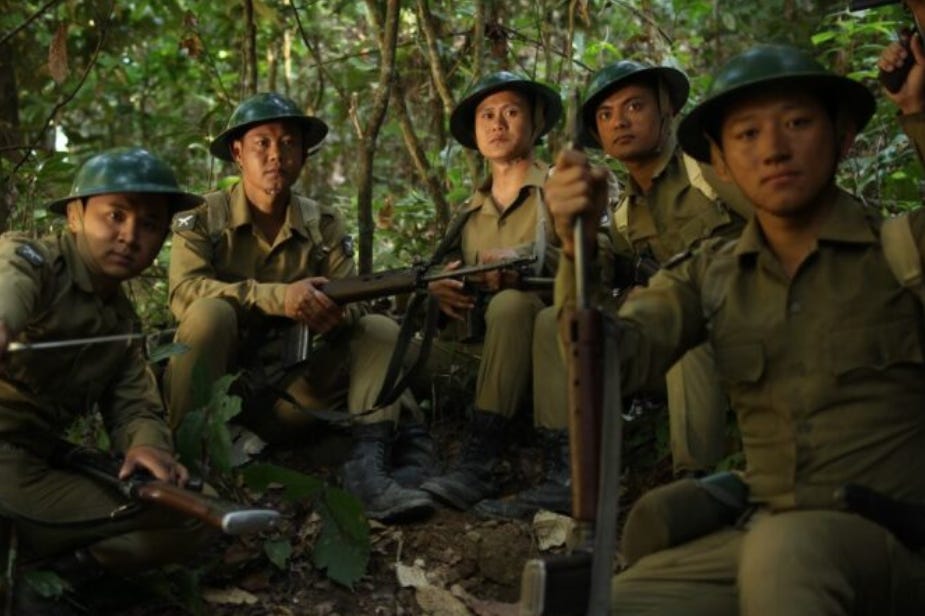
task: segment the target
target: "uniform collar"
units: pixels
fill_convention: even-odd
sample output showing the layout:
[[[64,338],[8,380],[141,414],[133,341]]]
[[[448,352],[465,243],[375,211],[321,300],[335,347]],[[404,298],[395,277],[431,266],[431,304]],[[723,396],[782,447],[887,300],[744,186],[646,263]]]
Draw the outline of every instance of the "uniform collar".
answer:
[[[531,189],[541,189],[548,174],[548,165],[540,161],[534,160],[529,167],[518,197],[515,201],[515,203],[522,201],[524,197],[525,192]],[[481,208],[486,203],[491,202],[492,175],[489,175],[484,182],[480,185],[475,194],[470,201],[466,211],[473,211]],[[493,211],[494,208],[487,208]]]
[[[869,214],[865,211],[863,205],[854,197],[841,189],[836,189],[833,206],[828,216],[823,222],[816,243],[871,244],[876,243],[877,239],[871,226]],[[756,216],[752,215],[749,220],[736,244],[735,252],[737,256],[756,254],[767,246]]]
[[[62,233],[62,240],[60,244],[63,256],[71,273],[74,283],[80,290],[91,294],[95,292],[92,282],[92,274],[81,256],[77,247],[76,239],[71,232],[66,231]]]
[[[673,160],[680,157],[681,153],[678,147],[676,139],[673,132],[672,132],[667,139],[665,144],[659,153],[652,178],[653,184],[659,180],[664,174]],[[636,181],[629,174],[629,193],[634,196],[643,195],[642,189]]]
[[[251,225],[253,221],[250,209],[248,205],[242,182],[238,182],[232,187],[229,198],[229,227],[235,229],[247,225]],[[283,229],[290,229],[300,233],[303,237],[308,237],[304,222],[302,218],[295,193],[290,190],[290,198],[283,227]]]

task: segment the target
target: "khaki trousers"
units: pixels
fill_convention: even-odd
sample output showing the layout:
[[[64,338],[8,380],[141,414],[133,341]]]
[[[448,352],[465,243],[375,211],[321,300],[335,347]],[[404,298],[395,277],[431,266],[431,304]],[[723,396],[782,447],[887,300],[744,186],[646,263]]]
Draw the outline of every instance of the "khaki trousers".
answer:
[[[703,344],[688,351],[666,374],[667,397],[669,416],[670,444],[675,472],[688,471],[710,471],[727,454],[725,433],[729,402],[719,383],[711,344]]]
[[[280,384],[303,408],[322,410],[344,409],[352,413],[359,413],[373,408],[386,373],[397,338],[399,328],[395,322],[383,315],[365,315],[346,330],[322,341],[306,363],[287,373]],[[193,372],[201,372],[208,383],[247,364],[261,350],[240,348],[238,314],[231,304],[221,299],[203,298],[195,301],[186,312],[178,328],[175,340],[191,347],[189,352],[171,357],[165,379],[165,385],[171,427],[178,427],[184,415],[193,409]],[[247,407],[240,420],[272,443],[293,438],[293,429],[307,428],[317,423],[313,417],[285,400],[277,400],[269,410]],[[357,419],[362,423],[397,421],[400,407],[395,403]]]
[[[912,553],[881,527],[854,514],[836,511],[814,510],[755,514],[745,530],[726,528],[687,543],[646,556],[613,580],[613,615],[753,616],[906,615],[925,613],[925,555]]]
[[[11,444],[0,442],[0,471],[4,480],[0,483],[0,515],[10,518],[16,527],[24,555],[28,558],[45,558],[86,547],[104,568],[131,571],[189,559],[209,541],[216,538],[215,532],[192,519],[159,507],[135,505],[112,488],[79,473],[51,467],[42,459]]]

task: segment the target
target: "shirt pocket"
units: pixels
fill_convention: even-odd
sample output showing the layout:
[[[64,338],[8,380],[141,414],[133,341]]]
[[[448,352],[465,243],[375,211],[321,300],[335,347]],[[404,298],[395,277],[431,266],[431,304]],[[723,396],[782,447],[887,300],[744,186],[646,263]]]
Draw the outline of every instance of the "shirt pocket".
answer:
[[[722,380],[734,384],[738,383],[749,384],[758,382],[764,374],[766,365],[766,358],[763,345],[758,342],[741,344],[714,344],[717,369],[719,375]]]
[[[695,216],[680,227],[679,234],[685,247],[689,249],[708,237],[712,237],[717,230],[728,225],[732,222],[732,217],[723,205],[718,202],[712,202],[704,199]]]
[[[828,358],[835,377],[858,374],[862,372],[880,372],[902,364],[923,364],[922,346],[916,320],[910,318],[871,327],[860,327],[833,331],[829,339]]]

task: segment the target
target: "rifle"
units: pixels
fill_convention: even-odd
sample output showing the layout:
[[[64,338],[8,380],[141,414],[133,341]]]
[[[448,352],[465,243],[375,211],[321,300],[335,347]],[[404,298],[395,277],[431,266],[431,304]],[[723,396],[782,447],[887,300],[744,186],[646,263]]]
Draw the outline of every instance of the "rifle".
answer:
[[[150,503],[177,511],[184,515],[195,518],[230,535],[240,535],[268,530],[274,527],[280,515],[277,511],[271,509],[251,508],[202,494],[202,484],[201,480],[191,481],[188,489],[154,478],[148,472],[137,472],[125,480],[119,479],[117,475],[122,463],[119,457],[94,449],[83,447],[61,440],[53,443],[50,460],[53,465],[77,471],[96,479],[111,487],[130,500]]]
[[[579,546],[571,555],[536,559],[527,562],[524,568],[521,593],[521,615],[583,614],[601,616],[610,613],[610,590],[617,524],[620,471],[621,421],[622,417],[619,362],[615,349],[604,346],[614,339],[613,323],[605,319],[601,311],[591,306],[587,286],[587,253],[582,222],[579,218],[574,225],[577,305],[569,323],[569,428],[572,488],[572,517],[577,521],[576,532]],[[577,121],[578,94],[575,90],[569,107],[568,124],[573,148],[578,144]]]
[[[847,484],[836,491],[836,499],[848,510],[862,516],[888,530],[911,551],[918,552],[925,544],[925,504],[899,501],[864,486],[853,484]]]
[[[925,41],[922,28],[917,19],[913,18],[915,29],[905,28],[900,32],[900,42],[905,48],[908,53],[902,67],[890,72],[879,71],[878,79],[885,88],[892,93],[898,92],[904,83],[915,61],[910,48],[911,44],[911,37],[918,33],[920,40]],[[856,11],[883,6],[889,4],[897,4],[902,0],[849,0],[849,10]]]
[[[452,278],[464,278],[495,270],[522,268],[535,262],[536,256],[525,256],[433,273],[428,273],[428,269],[420,266],[384,271],[358,276],[331,280],[318,288],[339,305],[355,302],[402,294],[425,289],[430,282]]]
[[[377,272],[365,275],[331,280],[318,288],[339,305],[424,290],[430,282],[452,278],[465,280],[475,275],[496,270],[513,270],[518,281],[528,281],[536,284],[547,279],[535,279],[523,275],[529,265],[536,261],[536,256],[523,256],[433,273],[428,273],[428,268],[421,266]],[[293,323],[286,328],[282,363],[284,370],[308,360],[312,348],[312,336],[307,324]],[[467,281],[467,286],[475,292],[476,286]],[[473,334],[477,334],[477,323],[472,324]],[[477,310],[472,309],[470,315]]]

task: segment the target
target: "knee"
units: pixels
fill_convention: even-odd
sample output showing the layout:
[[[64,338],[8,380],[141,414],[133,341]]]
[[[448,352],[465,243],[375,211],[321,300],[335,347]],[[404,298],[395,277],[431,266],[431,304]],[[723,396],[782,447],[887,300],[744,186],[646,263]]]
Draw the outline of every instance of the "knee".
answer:
[[[519,323],[532,323],[541,305],[538,305],[539,300],[531,294],[511,289],[506,289],[498,293],[489,301],[485,315],[487,325],[513,325]]]
[[[236,312],[231,304],[221,299],[213,298],[201,298],[194,301],[186,311],[179,325],[177,332],[177,341],[192,344],[214,341],[218,339],[227,340],[236,338],[238,326]]]
[[[369,314],[361,317],[356,323],[354,331],[351,337],[355,342],[362,341],[366,344],[373,344],[383,346],[393,347],[398,339],[399,327],[393,320],[383,315],[377,314]]]

